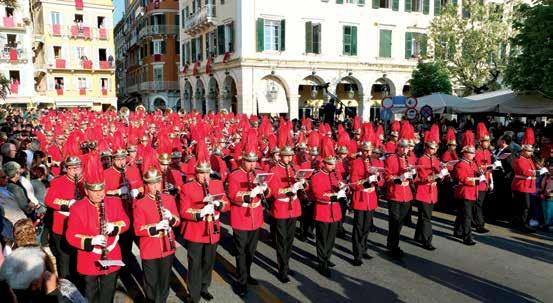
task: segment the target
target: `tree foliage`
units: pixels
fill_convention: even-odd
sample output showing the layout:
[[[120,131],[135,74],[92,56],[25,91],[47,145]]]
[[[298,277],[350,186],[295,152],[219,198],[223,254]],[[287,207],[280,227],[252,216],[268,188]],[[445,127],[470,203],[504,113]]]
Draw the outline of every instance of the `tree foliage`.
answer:
[[[553,97],[553,0],[546,0],[539,2],[532,6],[525,4],[519,5],[515,11],[515,20],[513,24],[516,33],[511,40],[511,45],[514,49],[512,56],[509,61],[505,74],[505,82],[511,86],[514,91],[537,91],[549,97]]]
[[[413,71],[411,80],[410,81],[411,90],[414,96],[420,97],[432,94],[433,93],[442,93],[451,94],[452,90],[452,85],[448,71],[442,64],[435,62],[427,62],[419,61],[417,68]]]
[[[465,0],[461,9],[456,5],[452,4],[445,6],[440,15],[434,18],[429,29],[429,36],[434,48],[434,59],[447,68],[454,82],[465,88],[463,94],[481,93],[498,87],[498,80],[505,67],[508,39],[511,26],[511,10],[501,4],[491,3],[484,3],[478,0]]]
[[[0,74],[0,99],[5,100],[7,96],[10,91],[10,80],[6,78],[3,74]]]
[[[0,4],[4,5],[8,7],[17,7],[17,0],[0,0]]]

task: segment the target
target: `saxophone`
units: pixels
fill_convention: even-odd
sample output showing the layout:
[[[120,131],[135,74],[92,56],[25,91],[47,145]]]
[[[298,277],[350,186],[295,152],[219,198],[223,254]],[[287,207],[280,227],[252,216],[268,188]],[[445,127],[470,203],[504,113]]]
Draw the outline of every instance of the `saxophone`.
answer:
[[[121,197],[124,207],[127,212],[127,214],[131,214],[132,212],[132,195],[129,194],[131,193],[127,193],[121,196]],[[126,173],[125,166],[122,167],[121,178],[121,186],[123,187],[127,187],[128,191],[130,191],[130,187],[128,181],[126,177]]]
[[[161,193],[160,191],[156,191],[155,195],[155,199],[158,212],[161,221],[163,218],[163,208],[161,198]],[[170,230],[166,232],[164,230],[162,236],[166,236],[168,240],[170,247],[171,250],[175,250],[175,244],[171,234]]]

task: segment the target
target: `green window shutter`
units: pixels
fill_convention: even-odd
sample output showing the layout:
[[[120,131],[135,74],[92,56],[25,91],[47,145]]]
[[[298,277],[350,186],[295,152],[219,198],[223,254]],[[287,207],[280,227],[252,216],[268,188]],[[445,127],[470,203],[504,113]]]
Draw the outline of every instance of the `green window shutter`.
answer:
[[[411,12],[412,10],[412,4],[411,0],[405,0],[405,12]]]
[[[308,53],[312,53],[313,51],[313,26],[311,21],[305,23],[305,52]]]
[[[196,46],[196,38],[195,38],[191,40],[191,63],[195,62],[197,61]]]
[[[258,52],[262,52],[264,49],[264,19],[258,17],[256,26],[257,34],[257,50]]]
[[[164,40],[163,39],[160,43],[160,52],[161,54],[165,54],[165,45],[166,45]]]
[[[362,6],[363,5],[365,4],[365,1],[363,0],[358,0],[358,4]]]
[[[413,33],[409,32],[406,32],[405,35],[405,58],[408,59],[412,57],[412,45]]]
[[[220,55],[225,53],[225,25],[219,25],[217,28],[217,44],[218,54],[220,54]]]
[[[343,54],[345,55],[349,55],[351,52],[351,30],[349,26],[343,26]],[[346,33],[347,30],[350,33]]]
[[[439,16],[441,12],[441,0],[434,0],[434,14],[435,16]]]
[[[423,0],[423,14],[424,14],[428,15],[429,13],[430,4],[430,0]]]
[[[149,54],[153,54],[154,52],[154,50],[153,41],[150,41],[149,46]]]
[[[380,7],[380,0],[373,0],[372,3],[372,8],[375,9],[381,8]]]
[[[191,47],[191,43],[189,40],[186,44],[186,50],[185,63],[191,63],[194,61],[190,58],[192,58]]]
[[[457,6],[458,2],[458,0],[452,0],[453,5],[456,6]]]
[[[229,46],[229,52],[234,52],[234,38],[235,34],[234,31],[234,24],[232,21],[229,25],[229,41],[226,41],[227,44],[231,44]]]
[[[391,30],[380,30],[380,40],[379,57],[386,58],[390,58],[391,56],[392,32]]]
[[[336,3],[339,4],[343,4],[343,0],[336,0]]]
[[[424,57],[427,55],[427,48],[428,38],[426,34],[418,34],[417,37],[419,41],[421,46],[421,50],[420,54],[423,58]]]
[[[356,26],[352,26],[351,31],[351,54],[352,56],[356,56],[357,54],[357,28]]]
[[[283,18],[280,23],[280,51],[285,51],[285,36],[286,38],[285,31],[285,21]]]
[[[399,0],[393,0],[392,5],[392,10],[395,11],[399,11]]]
[[[321,27],[322,25],[321,24],[317,24],[317,25],[313,27],[313,53],[320,54],[321,50],[321,34],[322,30]]]
[[[199,37],[199,47],[198,54],[200,57],[199,61],[200,60],[201,61],[203,60],[203,56],[202,58],[204,48],[203,43],[203,37],[201,34]]]

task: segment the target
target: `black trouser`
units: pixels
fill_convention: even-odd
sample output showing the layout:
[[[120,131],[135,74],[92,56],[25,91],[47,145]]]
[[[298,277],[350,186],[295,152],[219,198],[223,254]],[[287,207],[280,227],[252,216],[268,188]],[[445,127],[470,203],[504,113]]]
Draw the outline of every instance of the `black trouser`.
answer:
[[[477,199],[473,207],[473,222],[472,220],[473,225],[477,228],[483,228],[485,224],[483,209],[484,202],[486,198],[486,191],[480,191],[479,190]]]
[[[432,218],[432,212],[435,204],[425,203],[417,200],[418,212],[418,217],[414,239],[424,244],[432,244],[432,224],[431,220]]]
[[[348,209],[348,203],[349,203],[348,199],[344,198],[342,198],[338,200],[340,204],[341,211],[342,217],[340,221],[339,222],[338,233],[345,233],[345,231],[343,227],[343,225],[346,219],[346,213]]]
[[[328,268],[330,259],[334,245],[339,222],[328,223],[324,222],[316,222],[316,242],[317,256],[319,265],[325,268]]]
[[[531,205],[530,194],[528,193],[513,191],[514,199],[514,205],[516,212],[514,219],[514,222],[521,227],[528,227],[529,213]]]
[[[355,260],[360,260],[365,252],[366,254],[368,236],[370,232],[370,228],[372,224],[373,218],[373,211],[368,211],[354,210],[353,224],[352,241],[352,249],[353,255]]]
[[[300,224],[301,231],[303,235],[303,236],[307,236],[309,234],[313,234],[314,226],[314,203],[306,203],[302,204],[302,212]]]
[[[236,265],[237,279],[239,284],[244,286],[247,285],[247,279],[250,275],[250,271],[254,256],[256,251],[257,245],[259,238],[260,228],[252,231],[233,230],[233,237],[235,246],[237,251],[236,260]]]
[[[465,241],[472,240],[472,230],[471,226],[472,220],[472,212],[475,201],[461,200],[459,203],[459,208],[454,227],[454,234],[461,237]]]
[[[388,201],[388,208],[389,212],[388,217],[389,228],[387,240],[387,246],[389,250],[394,250],[399,248],[399,239],[401,231],[407,215],[411,206],[411,202],[404,202]]]
[[[50,246],[52,253],[56,259],[56,265],[58,273],[58,277],[60,278],[72,280],[76,276],[75,272],[76,268],[75,252],[73,248],[67,243],[65,236],[59,235],[53,232],[52,233],[50,239]]]
[[[87,275],[83,276],[85,284],[85,295],[89,303],[100,303],[113,302],[118,276],[118,271],[112,273],[107,275],[89,276]]]
[[[130,227],[127,231],[120,235],[119,243],[121,251],[122,257],[122,261],[126,264],[130,264],[129,259],[132,258],[134,259],[135,257],[132,252],[132,248],[135,237],[134,229]],[[132,220],[130,226],[132,226]]]
[[[278,271],[280,275],[287,275],[289,270],[289,260],[291,256],[296,226],[297,218],[290,218],[288,219],[274,219],[274,235],[277,257],[278,267]]]
[[[188,289],[193,302],[199,302],[201,292],[207,292],[212,280],[212,274],[216,256],[217,244],[198,243],[187,241],[188,259]]]
[[[166,301],[169,294],[169,285],[172,265],[173,265],[174,254],[162,258],[146,260],[142,260],[142,266],[144,273],[144,287],[147,300],[151,302],[161,303]]]

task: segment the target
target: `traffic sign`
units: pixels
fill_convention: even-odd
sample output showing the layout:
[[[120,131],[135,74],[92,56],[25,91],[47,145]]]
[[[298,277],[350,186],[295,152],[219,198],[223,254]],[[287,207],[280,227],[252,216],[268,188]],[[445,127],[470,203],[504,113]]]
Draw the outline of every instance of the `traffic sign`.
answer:
[[[405,116],[410,120],[415,120],[417,118],[418,114],[417,110],[413,108],[410,108],[405,111]]]
[[[380,118],[384,121],[388,121],[392,119],[393,115],[393,112],[388,108],[381,108],[380,114]]]
[[[405,104],[407,108],[416,108],[418,102],[417,98],[413,97],[410,97],[405,100]]]
[[[421,116],[427,119],[432,117],[433,115],[433,111],[432,107],[428,105],[424,105],[420,110],[420,112]]]
[[[390,97],[386,97],[382,99],[381,102],[382,107],[388,109],[392,108],[394,105],[393,99]]]

